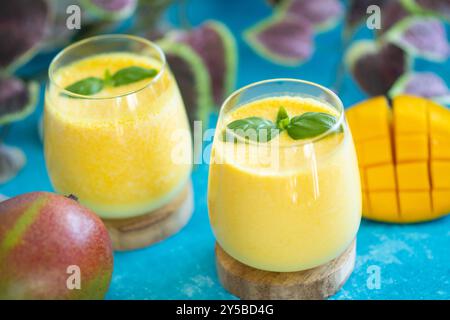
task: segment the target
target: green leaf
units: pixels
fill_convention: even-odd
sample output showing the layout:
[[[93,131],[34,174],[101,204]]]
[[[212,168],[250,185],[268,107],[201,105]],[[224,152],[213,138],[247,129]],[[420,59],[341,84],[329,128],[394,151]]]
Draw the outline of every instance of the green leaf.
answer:
[[[102,79],[94,77],[90,77],[83,79],[74,83],[70,85],[65,88],[66,90],[76,94],[85,95],[87,96],[95,94],[99,92],[103,89],[104,85],[104,83]]]
[[[319,135],[325,132],[331,128],[335,125],[337,121],[336,117],[326,113],[316,112],[307,112],[299,116],[293,117],[287,127],[287,131],[290,137],[296,140],[300,139],[311,138]]]
[[[157,69],[148,69],[140,67],[135,66],[131,66],[118,71],[112,75],[113,85],[114,87],[125,85],[139,81],[147,78],[151,78],[157,75]]]
[[[107,69],[104,74],[104,80],[96,77],[90,77],[83,79],[68,86],[65,89],[71,92],[82,95],[87,95],[87,96],[95,94],[99,92],[106,86],[113,86],[115,87],[128,84],[139,81],[144,79],[153,77],[157,74],[157,70],[153,69],[148,69],[140,67],[134,66],[124,68],[111,75],[110,71]]]
[[[114,82],[112,78],[111,72],[110,72],[109,69],[105,70],[104,77],[104,82],[105,86],[113,86],[114,84]]]
[[[240,119],[233,121],[227,125],[227,128],[232,131],[236,134],[241,136],[247,139],[260,142],[268,142],[273,138],[278,135],[279,131],[276,126],[272,121],[258,117],[247,117],[249,118]]]
[[[286,110],[282,105],[279,109],[277,114],[276,125],[278,129],[282,130],[286,129],[286,128],[289,123],[289,116]]]

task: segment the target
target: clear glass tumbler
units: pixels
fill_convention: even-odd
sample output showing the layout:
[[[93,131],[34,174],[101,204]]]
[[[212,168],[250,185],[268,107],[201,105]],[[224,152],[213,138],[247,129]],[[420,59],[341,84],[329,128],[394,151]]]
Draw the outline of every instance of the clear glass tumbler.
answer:
[[[340,255],[355,238],[361,220],[361,193],[358,166],[352,137],[345,120],[342,102],[331,90],[310,82],[291,79],[273,79],[248,85],[232,94],[222,105],[219,117],[212,149],[209,177],[208,206],[211,225],[218,244],[232,257],[249,266],[262,270],[278,272],[293,272],[312,268],[330,261]],[[233,121],[250,117],[261,117],[275,122],[281,105],[291,118],[307,112],[321,112],[335,116],[336,123],[326,131],[314,137],[295,140],[284,130],[268,142],[252,139],[244,139],[228,129],[227,125]]]
[[[124,35],[105,35],[87,39],[71,45],[56,56],[49,69],[49,83],[46,91],[44,125],[44,139],[46,164],[51,181],[56,191],[63,194],[72,194],[103,218],[120,219],[137,216],[151,212],[167,204],[181,191],[189,179],[192,163],[192,144],[186,112],[176,83],[160,48],[151,42],[139,37]],[[126,79],[127,83],[116,87],[106,84],[119,71],[130,67],[140,67],[154,70],[154,75],[134,82]],[[104,88],[95,94],[85,95],[68,90],[68,86],[89,77],[105,79]]]

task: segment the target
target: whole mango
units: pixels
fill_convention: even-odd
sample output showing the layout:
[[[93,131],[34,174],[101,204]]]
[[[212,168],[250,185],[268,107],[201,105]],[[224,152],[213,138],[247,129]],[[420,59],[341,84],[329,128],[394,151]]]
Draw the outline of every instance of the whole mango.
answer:
[[[348,109],[346,113],[355,143],[360,169],[363,200],[363,216],[369,219],[387,222],[410,223],[432,220],[450,213],[450,110],[428,99],[407,95],[401,95],[393,98],[391,108],[388,100],[381,96],[364,101]]]
[[[15,197],[0,203],[0,299],[102,299],[107,292],[111,278],[113,266],[112,248],[108,233],[102,222],[96,215],[73,199],[46,192],[34,192]]]

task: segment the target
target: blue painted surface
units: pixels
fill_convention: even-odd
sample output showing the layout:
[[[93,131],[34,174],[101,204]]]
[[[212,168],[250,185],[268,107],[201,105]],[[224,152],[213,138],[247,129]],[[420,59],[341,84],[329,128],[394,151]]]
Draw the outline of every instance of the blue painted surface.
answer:
[[[450,216],[430,223],[401,226],[363,221],[358,234],[357,261],[355,271],[343,288],[333,299],[450,299]],[[230,299],[234,298],[221,287],[217,278],[214,261],[214,240],[208,223],[206,198],[208,167],[201,164],[192,175],[195,191],[195,211],[192,219],[182,231],[163,242],[146,249],[115,254],[115,268],[111,287],[107,297],[111,299]],[[300,67],[286,68],[272,64],[256,55],[240,38],[241,31],[270,14],[270,10],[262,0],[246,1],[221,1],[193,0],[188,8],[189,19],[195,25],[207,19],[217,19],[226,23],[238,38],[240,64],[238,78],[238,87],[255,81],[277,77],[290,77],[306,79],[331,87],[340,57],[341,46],[339,38],[341,27],[316,37],[316,53],[310,61]],[[26,152],[28,163],[15,179],[0,187],[0,193],[10,196],[37,190],[52,190],[45,168],[42,148],[37,131],[37,121],[42,111],[42,96],[39,108],[31,117],[13,125],[6,140],[8,144],[18,146]],[[346,107],[365,97],[347,75],[340,95]],[[450,63],[434,65],[418,60],[416,70],[434,70],[446,79],[450,78]],[[371,265],[381,270],[381,288],[371,290],[367,285]],[[172,7],[167,17],[176,25],[176,11]],[[368,37],[367,32],[361,30],[356,37]]]

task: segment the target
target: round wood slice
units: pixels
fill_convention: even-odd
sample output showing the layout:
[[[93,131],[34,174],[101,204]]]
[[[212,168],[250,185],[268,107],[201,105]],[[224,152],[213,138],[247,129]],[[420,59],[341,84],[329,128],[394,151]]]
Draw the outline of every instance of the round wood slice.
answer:
[[[146,214],[131,218],[123,219],[103,219],[109,233],[113,245],[113,249],[118,251],[129,250],[145,247],[162,240],[174,234],[187,224],[193,212],[193,194],[191,181],[186,186],[171,202],[160,208]]]
[[[324,299],[336,293],[344,284],[352,272],[354,267],[356,254],[356,239],[351,244],[340,256],[325,264],[312,269],[296,272],[271,272],[259,270],[248,266],[236,260],[229,255],[216,243],[216,261],[217,269],[220,281],[226,290],[242,299],[254,300],[283,299],[297,300],[310,299]]]

